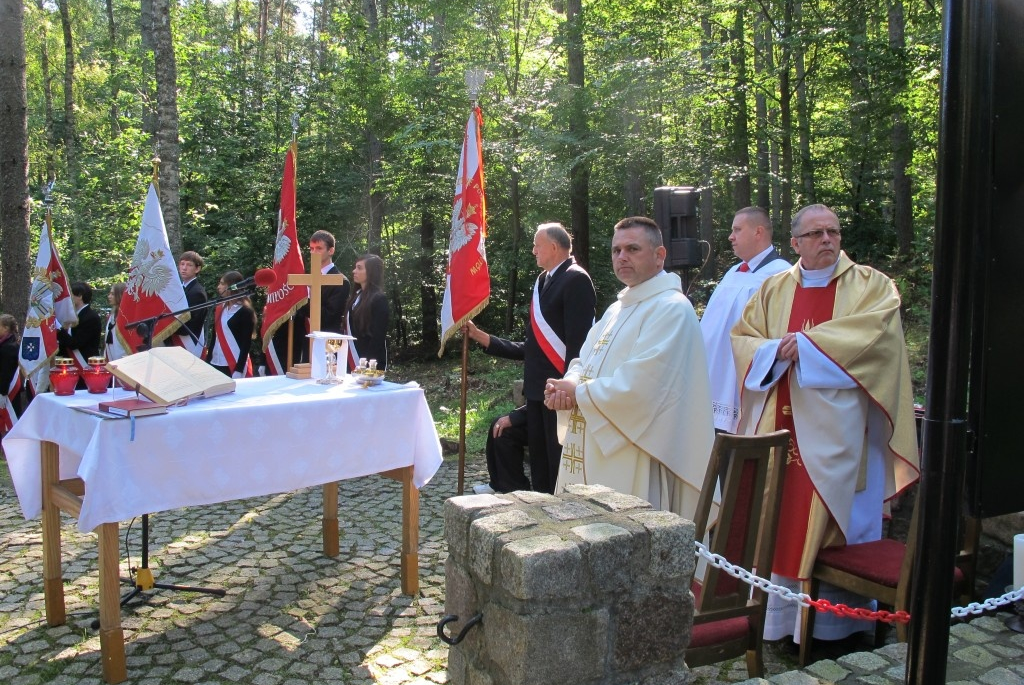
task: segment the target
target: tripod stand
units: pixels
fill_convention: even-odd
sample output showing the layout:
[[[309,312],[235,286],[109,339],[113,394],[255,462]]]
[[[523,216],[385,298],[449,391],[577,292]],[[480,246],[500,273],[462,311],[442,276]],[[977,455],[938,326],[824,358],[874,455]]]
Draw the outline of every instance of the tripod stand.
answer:
[[[133,588],[121,596],[120,604],[121,608],[141,593],[154,589],[195,592],[224,597],[226,593],[224,589],[161,583],[155,582],[153,574],[149,564],[149,514],[142,514],[142,540],[141,565],[134,570],[134,581],[130,578],[121,578],[122,584],[129,585]],[[100,624],[99,619],[95,619],[92,624],[92,629],[98,629]]]

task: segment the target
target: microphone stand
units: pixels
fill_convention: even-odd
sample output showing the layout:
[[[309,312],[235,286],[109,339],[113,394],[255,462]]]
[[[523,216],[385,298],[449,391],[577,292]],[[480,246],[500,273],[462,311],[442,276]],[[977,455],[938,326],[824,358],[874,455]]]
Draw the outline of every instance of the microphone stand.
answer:
[[[223,303],[240,299],[253,295],[258,286],[254,283],[225,296],[211,299],[205,302],[173,312],[164,312],[158,315],[125,324],[127,329],[136,329],[143,340],[137,347],[135,351],[140,352],[152,349],[152,334],[156,323],[166,318],[175,317],[182,314],[211,308]]]
[[[122,578],[121,582],[133,588],[122,596],[119,603],[122,607],[141,593],[153,589],[160,589],[176,591],[187,591],[222,596],[226,594],[225,589],[181,585],[155,582],[149,564],[149,514],[142,514],[141,536],[142,540],[141,565],[134,570],[135,579]],[[226,296],[213,299],[203,303],[174,312],[166,313],[129,323],[126,328],[136,328],[143,341],[137,346],[137,351],[141,352],[151,349],[153,329],[158,321],[184,313],[206,309],[227,302],[250,296],[257,286],[253,283],[252,286],[241,289]],[[98,619],[93,621],[92,628],[97,630],[100,624]]]

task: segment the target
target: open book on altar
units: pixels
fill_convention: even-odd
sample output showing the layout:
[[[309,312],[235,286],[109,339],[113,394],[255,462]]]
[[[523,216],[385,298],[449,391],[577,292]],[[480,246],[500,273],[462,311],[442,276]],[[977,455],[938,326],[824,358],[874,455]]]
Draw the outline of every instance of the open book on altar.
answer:
[[[181,347],[159,347],[109,362],[106,367],[126,386],[138,392],[154,402],[165,404],[173,404],[185,399],[196,397],[210,397],[235,391],[236,384],[233,379],[219,371]]]

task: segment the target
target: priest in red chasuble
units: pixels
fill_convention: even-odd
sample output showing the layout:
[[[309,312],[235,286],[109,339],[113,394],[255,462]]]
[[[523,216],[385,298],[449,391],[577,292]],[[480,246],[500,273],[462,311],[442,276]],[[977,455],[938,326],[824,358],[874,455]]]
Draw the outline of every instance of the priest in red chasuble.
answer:
[[[911,381],[900,313],[900,295],[891,279],[875,269],[854,263],[841,249],[841,228],[836,214],[821,204],[804,207],[792,219],[791,245],[801,259],[792,268],[768,279],[749,302],[731,335],[742,396],[739,434],[764,433],[783,428],[792,431],[772,575],[775,581],[795,588],[808,577],[820,548],[880,539],[885,503],[920,477]],[[765,629],[766,641],[799,634],[799,606],[771,595]],[[822,615],[815,622],[815,639],[837,639],[873,627],[871,623]],[[823,585],[822,598],[864,607],[867,601]]]

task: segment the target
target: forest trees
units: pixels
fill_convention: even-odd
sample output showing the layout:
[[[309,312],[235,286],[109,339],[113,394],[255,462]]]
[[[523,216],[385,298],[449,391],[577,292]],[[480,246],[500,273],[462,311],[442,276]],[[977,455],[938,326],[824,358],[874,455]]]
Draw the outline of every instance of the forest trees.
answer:
[[[14,314],[23,326],[28,303],[30,270],[29,251],[29,217],[26,64],[23,16],[23,7],[20,0],[0,0],[0,103],[4,103],[0,110],[0,243],[4,245],[0,262],[0,312]]]
[[[74,278],[86,278],[101,286],[121,277],[130,259],[152,156],[161,156],[161,186],[172,244],[204,253],[211,279],[229,268],[249,272],[270,263],[283,154],[298,114],[298,230],[303,237],[322,227],[338,236],[337,264],[347,272],[357,254],[378,249],[385,259],[397,342],[430,346],[436,339],[436,303],[441,288],[455,170],[469,103],[462,77],[470,66],[488,70],[482,96],[493,305],[481,315],[485,327],[515,334],[524,319],[535,268],[523,232],[546,220],[573,224],[581,262],[590,264],[603,306],[617,290],[607,254],[610,226],[627,214],[651,212],[652,190],[660,185],[693,185],[707,190],[701,206],[718,230],[708,238],[722,258],[704,270],[712,279],[731,256],[724,236],[738,204],[755,203],[770,207],[781,244],[793,209],[813,200],[834,206],[848,230],[843,243],[855,259],[877,264],[929,250],[933,211],[940,16],[927,0],[457,0],[295,0],[144,0],[157,24],[142,22],[142,0],[34,0],[24,5],[28,88],[30,183],[33,197],[51,176],[57,177],[56,238]],[[4,241],[4,293],[7,297],[9,249]],[[180,176],[180,202],[169,195]],[[176,144],[181,156],[171,177]]]

